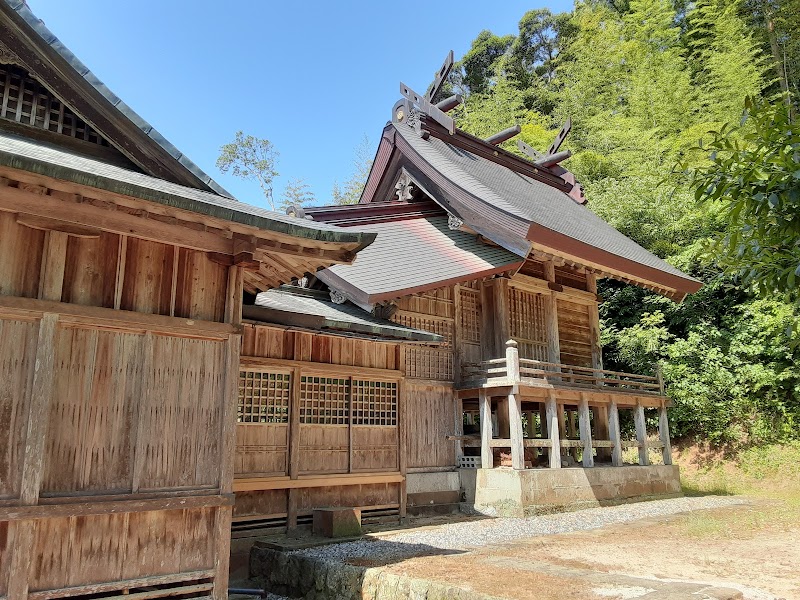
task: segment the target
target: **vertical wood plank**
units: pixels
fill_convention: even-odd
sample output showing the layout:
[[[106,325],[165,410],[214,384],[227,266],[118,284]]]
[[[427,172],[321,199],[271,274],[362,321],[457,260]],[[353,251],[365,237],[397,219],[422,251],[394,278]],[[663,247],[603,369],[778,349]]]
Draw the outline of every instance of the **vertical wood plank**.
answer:
[[[559,412],[554,393],[550,390],[546,404],[546,415],[548,436],[550,440],[549,463],[550,468],[561,468],[560,437],[560,429],[559,422],[561,421]]]
[[[69,236],[65,233],[57,231],[48,231],[45,238],[45,243],[41,269],[39,296],[40,299],[60,302],[62,296],[67,249],[67,245]]]
[[[114,301],[113,308],[119,310],[121,305],[124,281],[125,279],[125,271],[127,255],[127,247],[128,235],[120,235],[118,256],[117,263],[115,282]]]
[[[241,338],[240,334],[230,334],[225,345],[226,360],[224,382],[224,388],[221,395],[223,404],[221,414],[220,434],[221,438],[221,453],[220,494],[229,494],[233,492],[233,483],[235,463],[236,422],[237,416],[238,390]]]
[[[612,448],[612,466],[622,466],[623,463],[622,458],[621,437],[618,408],[616,401],[612,398],[608,407],[609,429],[609,436],[614,445]]]
[[[590,418],[590,412],[587,399],[583,393],[579,403],[579,428],[583,451],[582,464],[585,468],[594,467],[594,462],[592,447],[592,438]]]
[[[52,399],[54,380],[55,339],[57,330],[58,314],[45,313],[40,322],[31,393],[30,409],[27,428],[20,497],[20,504],[37,504],[43,469],[44,446],[49,423],[50,405]]]
[[[299,368],[292,369],[289,411],[289,475],[291,479],[297,479],[299,474],[300,460],[300,388],[302,372]],[[287,522],[287,528],[291,530],[297,528],[297,516],[299,496],[298,492],[293,488],[288,491]]]
[[[638,401],[634,411],[634,418],[637,440],[639,447],[639,464],[643,466],[650,465],[647,444],[647,438],[644,408]]]
[[[54,379],[55,336],[57,332],[58,314],[45,313],[40,321],[31,389],[31,399],[25,441],[26,439],[19,502],[23,505],[33,505],[37,503],[44,467],[43,463],[44,447],[49,423],[50,405],[52,399]],[[9,571],[8,598],[26,598],[28,592],[29,570],[33,560],[32,552],[36,525],[35,521],[19,521],[14,523],[12,541],[13,547]]]
[[[667,408],[663,401],[659,409],[659,433],[660,439],[663,444],[662,454],[663,456],[663,461],[665,465],[672,465],[671,448]]]
[[[494,464],[493,457],[493,452],[491,447],[492,433],[492,423],[491,400],[487,395],[486,390],[479,390],[479,405],[481,436],[481,468],[493,468]]]
[[[407,419],[409,418],[408,403],[408,392],[405,379],[401,379],[398,383],[398,442],[399,446],[398,455],[398,466],[403,478],[399,488],[400,519],[405,518],[407,510],[407,488],[406,477],[408,466],[408,433],[409,429]]]
[[[145,431],[146,423],[148,417],[147,410],[154,379],[154,341],[152,332],[147,332],[144,336],[142,351],[142,368],[141,395],[138,402],[134,403],[132,419],[133,426],[132,437],[134,441],[134,450],[131,489],[133,493],[137,493],[140,488],[147,458],[147,436]]]
[[[212,594],[213,600],[227,600],[228,594],[230,547],[232,515],[232,507],[228,506],[216,507],[214,527],[215,542],[216,550],[214,566],[215,573]]]
[[[242,268],[234,265],[228,268],[228,277],[225,306],[225,322],[234,325],[240,325],[242,320],[243,282],[243,272]]]

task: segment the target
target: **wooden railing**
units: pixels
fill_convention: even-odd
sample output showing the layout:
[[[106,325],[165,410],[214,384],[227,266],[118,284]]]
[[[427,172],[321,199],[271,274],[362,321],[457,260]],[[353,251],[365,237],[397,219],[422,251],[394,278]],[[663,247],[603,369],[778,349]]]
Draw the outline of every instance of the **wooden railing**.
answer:
[[[664,395],[664,385],[660,373],[655,376],[644,375],[519,358],[516,343],[511,340],[507,346],[505,358],[492,359],[476,363],[462,363],[460,388],[466,388],[497,385],[498,386],[520,384],[550,384],[555,386],[586,389],[591,388],[613,389],[643,394]]]

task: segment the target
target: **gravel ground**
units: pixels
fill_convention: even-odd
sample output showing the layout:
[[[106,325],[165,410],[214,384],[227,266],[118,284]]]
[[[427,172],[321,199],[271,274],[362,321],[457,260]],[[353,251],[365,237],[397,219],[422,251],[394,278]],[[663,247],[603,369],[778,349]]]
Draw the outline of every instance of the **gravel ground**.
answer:
[[[454,523],[417,530],[411,529],[394,534],[383,535],[380,539],[366,539],[361,541],[337,544],[295,552],[324,561],[341,562],[353,559],[392,561],[432,553],[442,554],[441,550],[460,551],[478,547],[512,541],[516,539],[594,529],[609,525],[697,510],[718,508],[746,503],[741,498],[706,496],[651,501],[526,518],[495,518]]]

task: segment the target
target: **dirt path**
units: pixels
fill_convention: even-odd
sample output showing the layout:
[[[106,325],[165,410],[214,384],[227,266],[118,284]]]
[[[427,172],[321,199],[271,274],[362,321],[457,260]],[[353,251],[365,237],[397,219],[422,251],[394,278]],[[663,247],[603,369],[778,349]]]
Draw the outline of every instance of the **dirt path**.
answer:
[[[800,507],[786,506],[777,501],[759,501],[750,504],[646,519],[586,531],[518,539],[511,542],[475,548],[464,554],[438,555],[411,558],[384,566],[390,572],[455,584],[461,582],[463,587],[509,599],[620,599],[743,598],[753,600],[800,599]]]

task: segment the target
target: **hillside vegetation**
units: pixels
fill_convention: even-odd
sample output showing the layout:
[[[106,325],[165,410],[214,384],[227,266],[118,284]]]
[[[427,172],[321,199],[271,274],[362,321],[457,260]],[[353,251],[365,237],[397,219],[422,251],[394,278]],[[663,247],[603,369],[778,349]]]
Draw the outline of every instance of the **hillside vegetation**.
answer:
[[[703,289],[679,304],[644,290],[608,280],[601,288],[605,368],[649,373],[661,362],[673,408],[673,436],[739,448],[800,439],[800,359],[796,282],[800,282],[800,171],[790,167],[800,162],[800,141],[793,111],[785,106],[797,86],[800,1],[666,0],[579,1],[571,13],[554,15],[545,9],[522,14],[517,35],[503,37],[481,31],[440,94],[463,93],[466,102],[454,114],[461,128],[482,137],[518,123],[522,128],[521,139],[543,152],[568,116],[574,126],[565,146],[574,156],[564,164],[582,182],[591,209],[646,248],[705,283]],[[720,182],[724,170],[732,174],[724,187]],[[749,118],[742,119],[747,97]],[[516,152],[514,141],[504,147]]]

